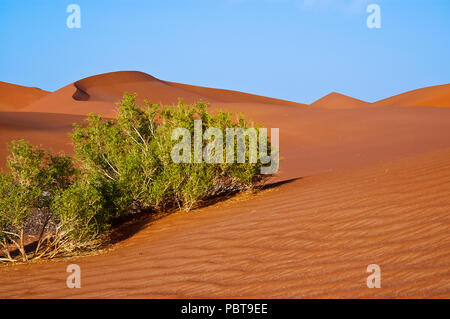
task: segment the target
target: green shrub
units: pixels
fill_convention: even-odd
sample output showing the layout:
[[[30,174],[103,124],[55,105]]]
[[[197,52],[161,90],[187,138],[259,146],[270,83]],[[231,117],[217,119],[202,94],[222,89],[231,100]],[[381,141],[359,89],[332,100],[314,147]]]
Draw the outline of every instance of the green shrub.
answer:
[[[90,242],[109,229],[112,220],[117,217],[144,210],[161,211],[171,208],[189,210],[212,196],[233,192],[251,187],[264,178],[259,171],[262,165],[260,161],[249,163],[250,152],[244,152],[245,163],[237,163],[237,142],[233,147],[235,161],[231,163],[194,163],[194,153],[188,154],[190,161],[175,163],[171,157],[173,147],[179,142],[171,139],[175,128],[185,128],[193,137],[195,128],[194,121],[201,120],[203,133],[209,128],[217,128],[224,132],[227,128],[246,129],[250,126],[241,115],[234,122],[231,113],[222,111],[213,114],[207,111],[208,104],[201,102],[191,105],[186,104],[180,99],[178,105],[163,106],[146,102],[143,108],[136,103],[136,95],[125,94],[122,101],[118,103],[118,115],[116,120],[104,120],[100,115],[90,114],[84,124],[75,124],[72,138],[75,150],[75,160],[65,155],[53,155],[22,140],[12,142],[7,163],[10,171],[0,175],[0,241],[5,251],[3,260],[12,261],[18,258],[10,254],[11,246],[17,248],[23,261],[31,258],[52,257],[64,250],[70,250]],[[32,253],[25,251],[24,243],[27,230],[36,226],[36,212],[43,220],[37,246]],[[226,145],[217,145],[211,155],[226,154]],[[47,225],[51,222],[55,225],[50,231]],[[202,139],[202,149],[208,144]]]
[[[76,173],[70,157],[63,155],[52,155],[22,140],[11,142],[9,148],[10,154],[7,159],[8,173],[0,174],[0,239],[7,259],[11,259],[9,250],[10,244],[18,250],[23,261],[28,259],[25,244],[26,229],[35,227],[36,217],[40,217],[43,222],[42,228],[38,231],[40,235],[34,255],[39,255],[45,229],[51,219],[49,208],[53,199],[58,197],[72,181]]]
[[[106,185],[100,180],[97,181],[93,180],[89,181],[84,179],[80,179],[71,185],[64,191],[60,197],[55,198],[51,206],[51,210],[58,218],[61,233],[66,236],[73,242],[78,243],[93,240],[100,234],[108,229],[110,220],[109,214],[110,210]]]
[[[262,178],[259,169],[262,163],[204,163],[174,163],[171,158],[171,150],[177,142],[172,140],[172,131],[177,128],[186,128],[193,136],[194,128],[194,120],[202,120],[203,132],[212,126],[221,130],[228,128],[247,128],[249,124],[241,117],[233,123],[231,113],[220,111],[215,115],[207,111],[208,105],[202,102],[192,105],[184,104],[182,100],[175,106],[162,106],[146,102],[144,108],[136,104],[136,95],[125,94],[123,99],[119,104],[119,113],[116,121],[104,121],[101,116],[92,114],[88,117],[87,125],[77,125],[72,136],[77,156],[84,174],[101,174],[116,192],[115,196],[116,208],[119,214],[129,211],[129,208],[162,210],[170,206],[177,206],[188,211],[202,200],[225,191],[237,190],[249,187]]]

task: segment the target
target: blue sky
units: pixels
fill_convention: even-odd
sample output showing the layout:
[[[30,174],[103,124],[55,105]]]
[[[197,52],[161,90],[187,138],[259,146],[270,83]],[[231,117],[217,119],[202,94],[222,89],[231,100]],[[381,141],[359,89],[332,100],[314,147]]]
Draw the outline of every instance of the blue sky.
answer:
[[[35,86],[52,91],[86,76],[120,70],[139,70],[165,80],[212,87],[231,89],[301,102],[309,103],[332,91],[338,92],[369,101],[373,101],[416,88],[450,82],[450,0],[210,0],[68,0],[0,0],[0,80],[28,86]],[[381,9],[381,29],[370,29],[366,26],[367,4],[377,3]],[[68,29],[66,7],[73,2],[81,7],[81,29]]]

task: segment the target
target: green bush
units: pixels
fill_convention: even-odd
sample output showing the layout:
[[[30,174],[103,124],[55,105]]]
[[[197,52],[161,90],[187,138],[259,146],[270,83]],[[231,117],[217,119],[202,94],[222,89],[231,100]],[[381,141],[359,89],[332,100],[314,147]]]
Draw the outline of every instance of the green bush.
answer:
[[[233,122],[232,113],[221,111],[214,114],[207,111],[208,104],[201,102],[191,105],[186,104],[180,99],[178,105],[163,106],[146,102],[143,108],[136,103],[136,95],[125,94],[122,101],[118,103],[118,115],[116,120],[105,120],[100,115],[90,114],[84,124],[75,124],[71,136],[75,150],[75,159],[62,155],[53,155],[22,140],[11,143],[8,161],[9,172],[0,175],[0,240],[5,252],[3,260],[11,261],[18,258],[10,254],[10,246],[18,248],[22,260],[44,256],[51,257],[62,251],[72,249],[95,239],[109,229],[112,220],[117,217],[144,210],[157,212],[172,208],[189,210],[212,196],[233,192],[251,187],[264,178],[260,173],[261,161],[249,163],[250,152],[245,152],[245,163],[237,163],[237,145],[234,146],[234,163],[194,163],[194,154],[189,154],[190,162],[175,163],[171,157],[172,148],[179,142],[171,138],[175,128],[184,128],[194,135],[194,120],[202,120],[202,132],[214,127],[224,131],[228,128],[248,129],[249,125],[241,115]],[[24,238],[31,224],[36,222],[33,216],[38,211],[44,218],[37,247],[31,255],[25,251]],[[227,153],[225,143],[222,149],[215,148],[213,154]],[[49,231],[48,224],[51,220],[54,224],[53,230]],[[202,141],[202,147],[207,146],[207,141]]]
[[[134,209],[152,209],[158,211],[171,206],[177,206],[185,210],[189,210],[204,199],[224,191],[237,190],[249,187],[262,178],[259,169],[262,163],[192,163],[174,163],[171,158],[171,150],[177,142],[172,140],[172,131],[177,128],[186,128],[193,136],[194,128],[194,120],[202,120],[203,132],[212,126],[221,130],[228,128],[247,128],[249,124],[241,117],[233,123],[231,113],[220,111],[215,115],[207,111],[208,105],[202,102],[192,105],[184,104],[181,99],[177,105],[161,107],[160,105],[147,103],[142,107],[136,104],[136,95],[125,94],[123,99],[119,104],[119,113],[116,121],[104,121],[101,116],[92,114],[88,118],[87,125],[77,125],[72,136],[77,156],[85,175],[100,173],[115,191],[115,206],[118,214]]]
[[[49,208],[53,199],[61,195],[64,190],[75,179],[76,171],[69,156],[61,155],[52,155],[43,150],[31,145],[23,140],[11,142],[9,147],[10,153],[7,159],[8,172],[0,175],[0,240],[5,251],[6,259],[11,259],[9,251],[10,244],[18,250],[23,261],[28,259],[24,245],[26,233],[26,229],[36,227],[36,215],[43,221],[37,246],[34,252],[34,256],[39,255],[45,230],[51,218]]]
[[[62,196],[55,198],[51,206],[52,212],[58,217],[61,233],[68,237],[71,241],[76,243],[85,242],[96,239],[97,236],[109,228],[110,216],[109,214],[110,210],[106,186],[102,181],[88,181],[84,179],[80,179],[68,187],[62,194]]]

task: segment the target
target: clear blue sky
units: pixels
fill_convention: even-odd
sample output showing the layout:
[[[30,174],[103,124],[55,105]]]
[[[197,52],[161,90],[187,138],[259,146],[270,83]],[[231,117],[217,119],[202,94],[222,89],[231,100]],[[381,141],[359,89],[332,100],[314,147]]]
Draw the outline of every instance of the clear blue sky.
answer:
[[[0,0],[0,80],[28,86],[35,86],[52,91],[86,76],[120,70],[139,70],[165,80],[205,86],[231,89],[308,103],[332,91],[336,91],[369,101],[373,101],[416,88],[450,82],[450,0],[204,0],[6,0]],[[370,29],[366,27],[367,7],[372,2],[381,7],[381,29]],[[71,2],[81,6],[81,29],[68,29],[66,8]]]

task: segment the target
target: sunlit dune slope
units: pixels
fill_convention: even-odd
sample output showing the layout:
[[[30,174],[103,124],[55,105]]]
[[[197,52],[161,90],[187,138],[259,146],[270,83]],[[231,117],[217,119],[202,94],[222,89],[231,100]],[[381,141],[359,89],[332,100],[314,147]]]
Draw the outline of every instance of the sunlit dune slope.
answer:
[[[114,103],[121,99],[125,92],[138,94],[140,104],[144,99],[148,99],[151,103],[172,104],[177,103],[178,98],[183,98],[186,103],[193,103],[201,99],[208,102],[218,104],[222,102],[236,102],[275,103],[297,106],[305,106],[302,104],[233,91],[207,88],[162,81],[145,73],[134,71],[121,71],[92,76],[75,82],[56,91],[26,108],[27,112],[40,112],[74,114],[86,114],[90,112],[96,112],[108,116],[115,116],[115,107]]]
[[[280,129],[280,150],[282,159],[276,180],[306,176],[333,169],[376,162],[438,149],[450,146],[450,109],[444,108],[404,108],[398,107],[380,108],[344,109],[339,110],[299,108],[287,106],[275,105],[229,103],[221,105],[226,109],[245,112],[246,116],[269,128],[275,127]]]
[[[347,109],[365,107],[371,106],[371,103],[370,103],[357,99],[339,93],[333,92],[329,94],[310,104],[310,107],[316,108],[333,109]]]
[[[5,298],[162,298],[289,298],[324,297],[355,298],[450,297],[450,221],[448,211],[450,204],[450,150],[444,150],[371,166],[342,170],[301,179],[253,196],[241,196],[215,206],[187,213],[178,213],[144,226],[137,234],[117,245],[115,249],[107,254],[79,259],[1,269],[0,297]],[[82,269],[82,289],[67,289],[65,267],[75,261]],[[366,269],[369,264],[378,264],[382,270],[381,289],[368,289],[366,285]]]
[[[299,107],[300,106],[306,106],[305,104],[299,103],[278,99],[271,98],[263,96],[250,94],[241,92],[228,90],[211,88],[196,86],[165,81],[165,83],[173,87],[178,88],[194,93],[198,94],[200,96],[208,97],[212,101],[219,103],[257,103],[266,104],[287,105]]]
[[[33,87],[28,87],[12,84],[5,82],[0,82],[0,111],[14,111],[19,110],[32,103],[44,97],[50,93],[41,89]]]
[[[44,113],[10,112],[0,112],[0,167],[4,167],[8,152],[7,145],[11,140],[25,139],[35,145],[42,145],[42,147],[58,152],[62,151],[68,153],[73,153],[73,148],[67,134],[72,131],[72,124],[78,122],[82,122],[84,117],[75,115],[54,114]]]
[[[381,100],[372,104],[375,106],[423,106],[446,107],[450,107],[450,84],[446,84],[444,85],[440,85],[427,87],[414,90],[410,91]]]
[[[268,128],[280,128],[280,146],[282,159],[279,172],[273,180],[282,180],[302,176],[306,176],[333,169],[376,162],[438,149],[450,146],[450,108],[381,108],[334,110],[299,108],[284,105],[258,104],[225,103],[219,105],[223,108],[243,112],[248,117]],[[82,122],[85,116],[45,113],[24,113],[0,113],[0,165],[4,165],[6,154],[5,143],[13,139],[24,138],[35,144],[42,144],[55,150],[71,151],[70,140],[67,134],[72,130],[72,122]]]
[[[141,99],[148,98],[153,102],[175,103],[179,96],[190,102],[201,99],[212,101],[212,109],[219,108],[242,112],[257,123],[269,128],[280,128],[280,146],[283,158],[277,180],[309,175],[337,168],[368,163],[437,149],[450,145],[450,110],[445,108],[379,108],[365,107],[368,103],[338,94],[331,94],[318,101],[317,107],[309,106],[231,91],[203,88],[163,81],[141,72],[126,71],[101,74],[83,79],[54,92],[29,106],[23,111],[86,115],[90,112],[99,113],[114,118],[116,110],[115,102],[120,99],[124,91],[137,92]],[[47,139],[46,142],[58,149],[58,145],[69,142],[67,138],[64,142],[57,139]],[[332,108],[323,110],[320,105]],[[5,131],[4,140],[9,139]]]

